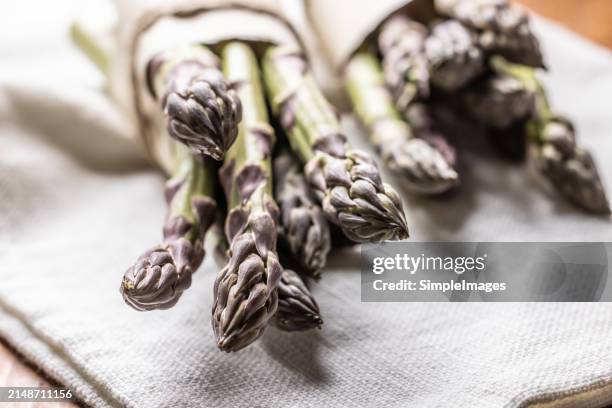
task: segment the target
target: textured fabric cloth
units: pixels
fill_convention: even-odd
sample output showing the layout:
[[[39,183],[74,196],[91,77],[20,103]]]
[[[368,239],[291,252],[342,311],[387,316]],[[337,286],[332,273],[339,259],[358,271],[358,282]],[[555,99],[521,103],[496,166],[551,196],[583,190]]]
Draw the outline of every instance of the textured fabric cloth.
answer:
[[[29,1],[17,2],[24,16],[4,12],[0,25],[21,35],[0,37],[0,217],[0,336],[53,378],[71,387],[83,402],[98,407],[158,407],[181,406],[224,407],[502,407],[545,406],[602,407],[612,402],[612,308],[606,304],[361,304],[357,251],[334,252],[320,284],[313,286],[325,321],[323,330],[291,335],[271,327],[256,344],[234,355],[217,351],[210,326],[212,285],[217,269],[210,255],[175,308],[169,311],[138,313],[124,305],[118,290],[122,273],[145,248],[159,242],[164,211],[161,174],[150,168],[140,151],[127,140],[126,122],[98,90],[102,79],[68,43],[65,25],[82,2],[37,2],[38,13],[28,13]],[[412,236],[420,240],[509,240],[612,241],[612,224],[583,214],[543,193],[520,167],[500,162],[486,149],[465,149],[462,190],[444,199],[406,199]],[[608,188],[612,188],[612,124],[608,110],[612,100],[612,58],[609,53],[542,21],[537,25],[552,70],[549,81],[553,102],[576,119],[582,143],[593,150]],[[344,121],[357,144],[365,142],[352,119]],[[465,134],[466,146],[478,135]]]

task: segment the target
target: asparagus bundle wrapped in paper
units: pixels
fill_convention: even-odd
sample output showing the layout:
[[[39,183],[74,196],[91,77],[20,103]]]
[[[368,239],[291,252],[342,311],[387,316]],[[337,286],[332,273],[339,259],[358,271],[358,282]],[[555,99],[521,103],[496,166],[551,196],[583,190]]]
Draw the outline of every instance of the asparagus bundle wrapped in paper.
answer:
[[[121,292],[126,303],[138,310],[166,309],[174,306],[185,289],[189,288],[192,274],[198,269],[204,257],[203,241],[206,232],[214,220],[216,209],[216,202],[214,198],[216,171],[210,160],[192,153],[185,147],[177,146],[175,170],[171,179],[166,183],[165,194],[168,205],[168,212],[163,229],[164,243],[149,250],[140,256],[135,264],[126,271],[121,286]]]
[[[359,52],[351,58],[345,72],[347,89],[355,111],[361,120],[366,126],[372,143],[376,148],[387,166],[405,180],[407,188],[414,192],[425,194],[437,194],[448,190],[456,185],[459,179],[457,173],[443,155],[426,141],[415,137],[409,124],[402,120],[393,103],[391,95],[385,86],[380,64],[374,56],[367,52]]]
[[[338,225],[349,238],[358,242],[376,242],[386,240],[404,239],[409,235],[400,197],[392,187],[382,182],[376,164],[367,154],[351,149],[341,129],[336,113],[322,94],[312,75],[302,52],[294,47],[272,47],[266,51],[263,60],[263,72],[272,108],[289,138],[290,144],[305,166],[304,174],[317,196],[329,220]]]
[[[299,274],[289,269],[285,269],[278,284],[278,309],[275,316],[274,322],[276,326],[285,331],[302,331],[320,327],[324,323],[320,315],[319,308],[315,300],[310,291]]]
[[[482,55],[475,51],[469,36],[462,28],[450,27],[440,24],[435,35],[431,37],[427,27],[402,15],[395,15],[383,24],[377,35],[377,45],[382,57],[384,79],[390,91],[396,108],[407,122],[414,136],[425,141],[431,148],[419,149],[419,154],[425,156],[425,152],[431,159],[441,156],[446,163],[437,161],[440,170],[444,167],[450,168],[455,175],[448,171],[444,172],[446,180],[439,183],[430,183],[430,187],[412,188],[413,191],[431,194],[443,192],[458,184],[458,177],[454,168],[456,164],[456,153],[435,126],[427,105],[431,92],[431,84],[447,89],[456,89],[482,71]],[[414,144],[418,147],[425,145],[419,141]],[[355,90],[349,90],[349,94],[354,94]],[[350,59],[357,58],[359,52]]]
[[[554,187],[558,191],[572,203],[592,213],[607,215],[611,213],[610,206],[597,169],[590,153],[577,145],[574,128],[571,122],[553,112],[550,107],[547,96],[533,69],[526,66],[511,64],[501,58],[495,58],[492,62],[494,69],[504,74],[512,76],[521,82],[526,89],[535,95],[535,111],[528,123],[528,130],[530,150],[530,157],[536,168]]]
[[[241,103],[235,91],[228,86],[221,71],[218,57],[204,46],[195,45],[176,48],[159,54],[150,60],[147,69],[147,75],[151,89],[162,107],[167,119],[168,134],[197,152],[208,155],[220,161],[225,153],[234,142],[238,133],[238,125],[241,119]]]
[[[534,99],[540,99],[517,78],[491,68],[490,60],[502,57],[509,62],[533,69],[545,68],[539,44],[531,28],[530,18],[522,8],[509,0],[384,0],[369,2],[310,0],[308,4],[311,20],[335,69],[344,73],[348,83],[352,58],[360,58],[361,51],[376,49],[382,62],[384,77],[396,108],[406,121],[415,136],[425,140],[443,155],[450,165],[454,160],[454,152],[438,132],[438,108],[450,109],[456,113],[467,113],[480,128],[487,131],[498,149],[515,158],[523,158],[529,133],[533,161],[550,182],[569,199],[590,212],[608,213],[609,207],[601,182],[590,155],[573,142],[573,129],[566,120],[553,115],[543,115]],[[360,91],[354,81],[348,91],[353,100]],[[564,149],[547,139],[563,140]],[[392,129],[397,133],[406,126],[395,124]],[[534,109],[538,111],[539,120],[532,119]],[[372,133],[379,139],[381,130]]]
[[[260,337],[277,307],[277,284],[281,276],[282,270],[276,251],[278,208],[273,198],[271,154],[275,139],[274,131],[268,122],[266,107],[259,76],[259,70],[255,54],[246,44],[232,41],[223,48],[223,70],[229,81],[235,85],[243,106],[243,121],[240,126],[237,140],[227,153],[220,176],[225,192],[229,208],[225,226],[225,232],[229,247],[227,264],[219,273],[214,285],[214,299],[212,311],[212,324],[219,349],[230,352],[242,349]]]
[[[289,152],[283,151],[274,159],[275,198],[280,208],[279,242],[297,263],[301,271],[315,278],[320,277],[320,271],[325,266],[331,246],[330,230],[323,211],[317,203],[295,159]]]

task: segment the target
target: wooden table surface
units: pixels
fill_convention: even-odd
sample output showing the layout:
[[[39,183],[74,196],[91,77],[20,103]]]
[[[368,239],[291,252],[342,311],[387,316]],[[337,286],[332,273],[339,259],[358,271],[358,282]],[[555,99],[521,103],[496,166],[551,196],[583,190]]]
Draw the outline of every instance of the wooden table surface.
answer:
[[[10,349],[6,344],[0,341],[0,386],[7,387],[47,387],[51,384],[31,367],[27,365],[14,353]],[[26,402],[16,403],[4,403],[0,402],[0,408],[10,407],[23,408],[76,408],[77,404],[61,402],[31,403]]]
[[[577,32],[586,37],[607,47],[612,48],[612,0],[516,0],[517,2],[550,19],[554,20],[572,30]]]
[[[612,48],[612,0],[515,0],[540,14],[556,21],[590,39],[608,47]],[[49,385],[46,381],[30,367],[25,364],[4,344],[0,341],[0,386],[28,386]],[[18,408],[66,408],[75,407],[75,404],[61,403],[30,403],[19,403]],[[0,407],[9,407],[7,403],[0,403]]]

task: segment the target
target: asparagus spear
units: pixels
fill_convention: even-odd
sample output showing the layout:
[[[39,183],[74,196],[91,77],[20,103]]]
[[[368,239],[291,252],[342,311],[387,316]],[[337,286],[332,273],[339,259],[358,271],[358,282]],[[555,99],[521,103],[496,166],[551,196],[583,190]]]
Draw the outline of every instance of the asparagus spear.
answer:
[[[282,272],[276,251],[276,221],[278,217],[278,208],[273,199],[271,173],[271,153],[275,140],[273,129],[269,124],[255,55],[247,45],[233,41],[223,48],[223,69],[228,80],[237,85],[237,92],[241,100],[244,110],[237,140],[227,153],[220,175],[230,210],[226,220],[225,233],[229,246],[227,265],[219,272],[214,285],[214,301],[212,311],[212,324],[219,348],[224,351],[237,351],[252,343],[262,334],[268,321],[275,313],[277,306],[277,285]]]
[[[424,26],[403,15],[396,15],[383,24],[378,35],[378,47],[381,52],[385,77],[400,111],[415,100],[427,98],[429,94],[429,85],[431,84],[445,91],[454,91],[462,87],[480,74],[484,68],[483,56],[472,33],[458,22],[451,20],[435,24],[431,32]]]
[[[459,22],[452,20],[447,20],[434,25],[425,42],[425,53],[430,71],[431,83],[444,91],[453,92],[463,87],[483,72],[484,68],[484,60],[482,52],[477,45],[475,36]]]
[[[596,166],[590,153],[576,144],[575,129],[570,121],[554,113],[550,107],[546,93],[538,79],[534,69],[526,66],[512,64],[498,57],[492,60],[492,65],[495,70],[514,77],[521,81],[527,89],[535,95],[535,111],[533,117],[528,121],[529,149],[530,157],[535,167],[552,185],[559,192],[571,202],[589,212],[605,215],[611,215],[610,206]]]
[[[272,47],[266,51],[263,60],[264,77],[273,111],[277,114],[293,149],[305,165],[304,173],[330,221],[340,226],[345,234],[355,242],[376,242],[384,240],[404,239],[409,235],[400,197],[392,187],[382,182],[376,164],[367,154],[351,149],[341,129],[336,113],[321,92],[309,70],[308,65],[301,51],[290,47]]]
[[[158,54],[148,63],[147,74],[151,90],[161,105],[167,118],[167,129],[170,136],[185,144],[195,151],[210,156],[216,160],[221,160],[224,154],[234,142],[238,133],[238,125],[241,119],[241,104],[236,92],[228,86],[220,70],[218,58],[204,46],[194,45],[195,46],[182,47]]]
[[[303,272],[315,278],[320,277],[320,271],[325,266],[328,254],[331,248],[331,241],[328,223],[322,210],[316,202],[310,189],[293,156],[287,152],[282,152],[274,161],[275,197],[280,208],[279,242],[298,264]]]
[[[285,331],[303,331],[319,327],[324,323],[320,316],[319,308],[315,300],[310,291],[300,276],[295,272],[289,269],[285,269],[278,284],[278,309],[275,316],[274,322],[276,326]]]
[[[432,68],[429,63],[425,49],[428,37],[428,32],[426,27],[402,15],[396,15],[384,23],[378,35],[378,47],[383,57],[383,68],[385,81],[390,90],[397,108],[407,121],[413,132],[417,137],[426,141],[440,152],[448,164],[454,168],[456,163],[456,153],[436,127],[432,118],[426,101],[430,95],[429,85]],[[466,74],[457,73],[457,78],[470,78],[474,71],[472,62],[465,64]],[[435,45],[437,41],[432,41],[429,53],[435,63]],[[457,70],[461,71],[460,64],[456,64]],[[441,77],[449,77],[447,74]],[[442,66],[438,63],[433,65]]]
[[[493,72],[480,79],[474,86],[462,91],[457,99],[460,105],[460,109],[477,122],[486,126],[489,138],[495,149],[506,158],[513,160],[524,160],[526,151],[526,130],[525,125],[526,121],[532,114],[535,102],[535,97],[534,93],[525,88],[524,84],[514,77],[497,72]]]
[[[366,52],[358,52],[350,61],[346,69],[347,90],[355,111],[369,131],[370,139],[388,167],[404,179],[408,188],[414,192],[424,194],[437,194],[448,190],[458,183],[458,175],[442,154],[424,140],[415,138],[409,125],[401,119],[393,104],[391,95],[385,86],[382,72],[376,57]]]
[[[472,118],[488,126],[499,129],[507,128],[526,117],[533,111],[534,103],[534,94],[527,89],[520,80],[509,75],[495,73],[485,77],[474,86],[462,92],[459,98],[464,109]]]
[[[446,137],[438,127],[436,123],[438,120],[434,114],[437,110],[438,116],[443,113],[441,107],[430,102],[419,102],[409,105],[403,115],[417,138],[424,140],[438,151],[451,168],[457,168],[457,153],[454,147],[449,144]]]
[[[203,241],[207,230],[214,221],[216,209],[214,194],[215,169],[211,162],[200,155],[195,155],[182,146],[176,146],[176,163],[172,178],[166,183],[165,194],[168,205],[168,212],[163,229],[164,242],[141,255],[133,266],[126,271],[121,286],[121,293],[127,304],[140,311],[171,308],[177,302],[181,295],[191,284],[191,276],[199,267],[204,257]]]
[[[430,75],[424,50],[428,31],[426,27],[401,15],[397,15],[385,22],[378,36],[378,47],[382,56],[384,75],[387,84],[392,93],[393,98],[401,112],[416,100],[427,98],[430,93]]]
[[[523,9],[507,0],[434,0],[434,6],[437,12],[457,20],[478,33],[480,46],[489,53],[500,55],[513,62],[536,67],[544,67],[543,59],[537,39],[531,30],[529,18]]]
[[[284,269],[278,282],[277,290],[278,296],[278,307],[273,319],[273,323],[282,330],[289,331],[301,331],[310,329],[316,327],[320,327],[323,322],[320,316],[319,308],[303,278],[293,270],[288,269]],[[227,242],[224,238],[217,241],[216,256],[226,262]]]

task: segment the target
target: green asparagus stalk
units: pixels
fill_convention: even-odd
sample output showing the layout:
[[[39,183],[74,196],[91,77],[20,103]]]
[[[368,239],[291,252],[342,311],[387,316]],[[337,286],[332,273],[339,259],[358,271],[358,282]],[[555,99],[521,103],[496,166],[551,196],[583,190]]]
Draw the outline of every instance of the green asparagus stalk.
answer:
[[[161,105],[167,118],[167,129],[170,136],[190,147],[194,151],[210,156],[216,160],[221,160],[225,153],[234,142],[238,133],[238,125],[241,119],[241,104],[236,92],[227,84],[220,69],[218,58],[204,46],[195,45],[193,46],[181,47],[161,53],[152,58],[147,67],[147,75],[151,90]]]
[[[534,67],[544,67],[543,58],[539,44],[531,29],[529,17],[521,7],[507,0],[434,0],[434,7],[438,13],[453,18],[477,32],[479,45],[488,53],[500,55],[513,62]]]
[[[606,215],[611,215],[610,206],[598,171],[590,153],[577,145],[574,127],[570,121],[554,113],[549,104],[545,90],[537,78],[535,70],[527,66],[512,64],[498,57],[492,60],[492,65],[495,70],[504,74],[513,76],[524,84],[525,88],[535,95],[535,111],[532,118],[528,122],[529,156],[535,167],[552,185],[558,192],[575,205],[591,213]]]
[[[283,151],[274,159],[275,198],[280,208],[279,243],[283,248],[299,266],[301,271],[315,278],[319,278],[321,269],[325,266],[328,254],[331,248],[331,240],[329,227],[323,211],[317,203],[297,162],[289,152]]]
[[[285,331],[303,331],[315,328],[319,328],[324,323],[320,315],[319,308],[313,296],[301,277],[295,272],[289,269],[285,269],[278,284],[278,309],[275,316],[274,322],[276,326]]]
[[[126,271],[121,286],[121,293],[127,304],[140,311],[170,308],[176,304],[184,290],[190,287],[192,274],[198,269],[204,257],[203,239],[208,229],[214,220],[217,206],[214,197],[215,176],[216,172],[212,163],[200,155],[195,155],[182,146],[177,146],[175,167],[172,178],[166,183],[165,194],[168,207],[168,212],[163,229],[164,243],[154,247],[140,256],[134,265]]]
[[[446,160],[442,154],[424,140],[415,137],[409,125],[401,119],[393,103],[392,98],[384,83],[384,78],[378,60],[372,55],[367,52],[360,52],[353,56],[346,68],[346,87],[355,111],[368,130],[371,141],[388,167],[405,180],[407,188],[416,193],[425,194],[437,194],[449,190],[459,182],[458,174]]]
[[[304,173],[330,221],[340,226],[345,234],[355,242],[375,242],[386,240],[404,239],[409,235],[400,197],[392,187],[382,182],[376,164],[367,154],[350,149],[335,112],[318,87],[302,52],[294,47],[286,46],[268,48],[263,59],[263,72],[272,108],[289,138],[290,144],[305,166]]]
[[[274,315],[277,307],[277,284],[283,272],[276,251],[278,207],[273,199],[272,184],[271,153],[275,140],[274,131],[269,124],[255,55],[247,45],[234,41],[223,48],[223,70],[228,80],[235,84],[244,110],[237,140],[227,153],[220,175],[230,210],[226,220],[225,233],[229,246],[227,265],[219,272],[214,285],[214,299],[212,311],[212,324],[219,348],[224,351],[237,351],[252,343],[261,336],[269,319]]]

